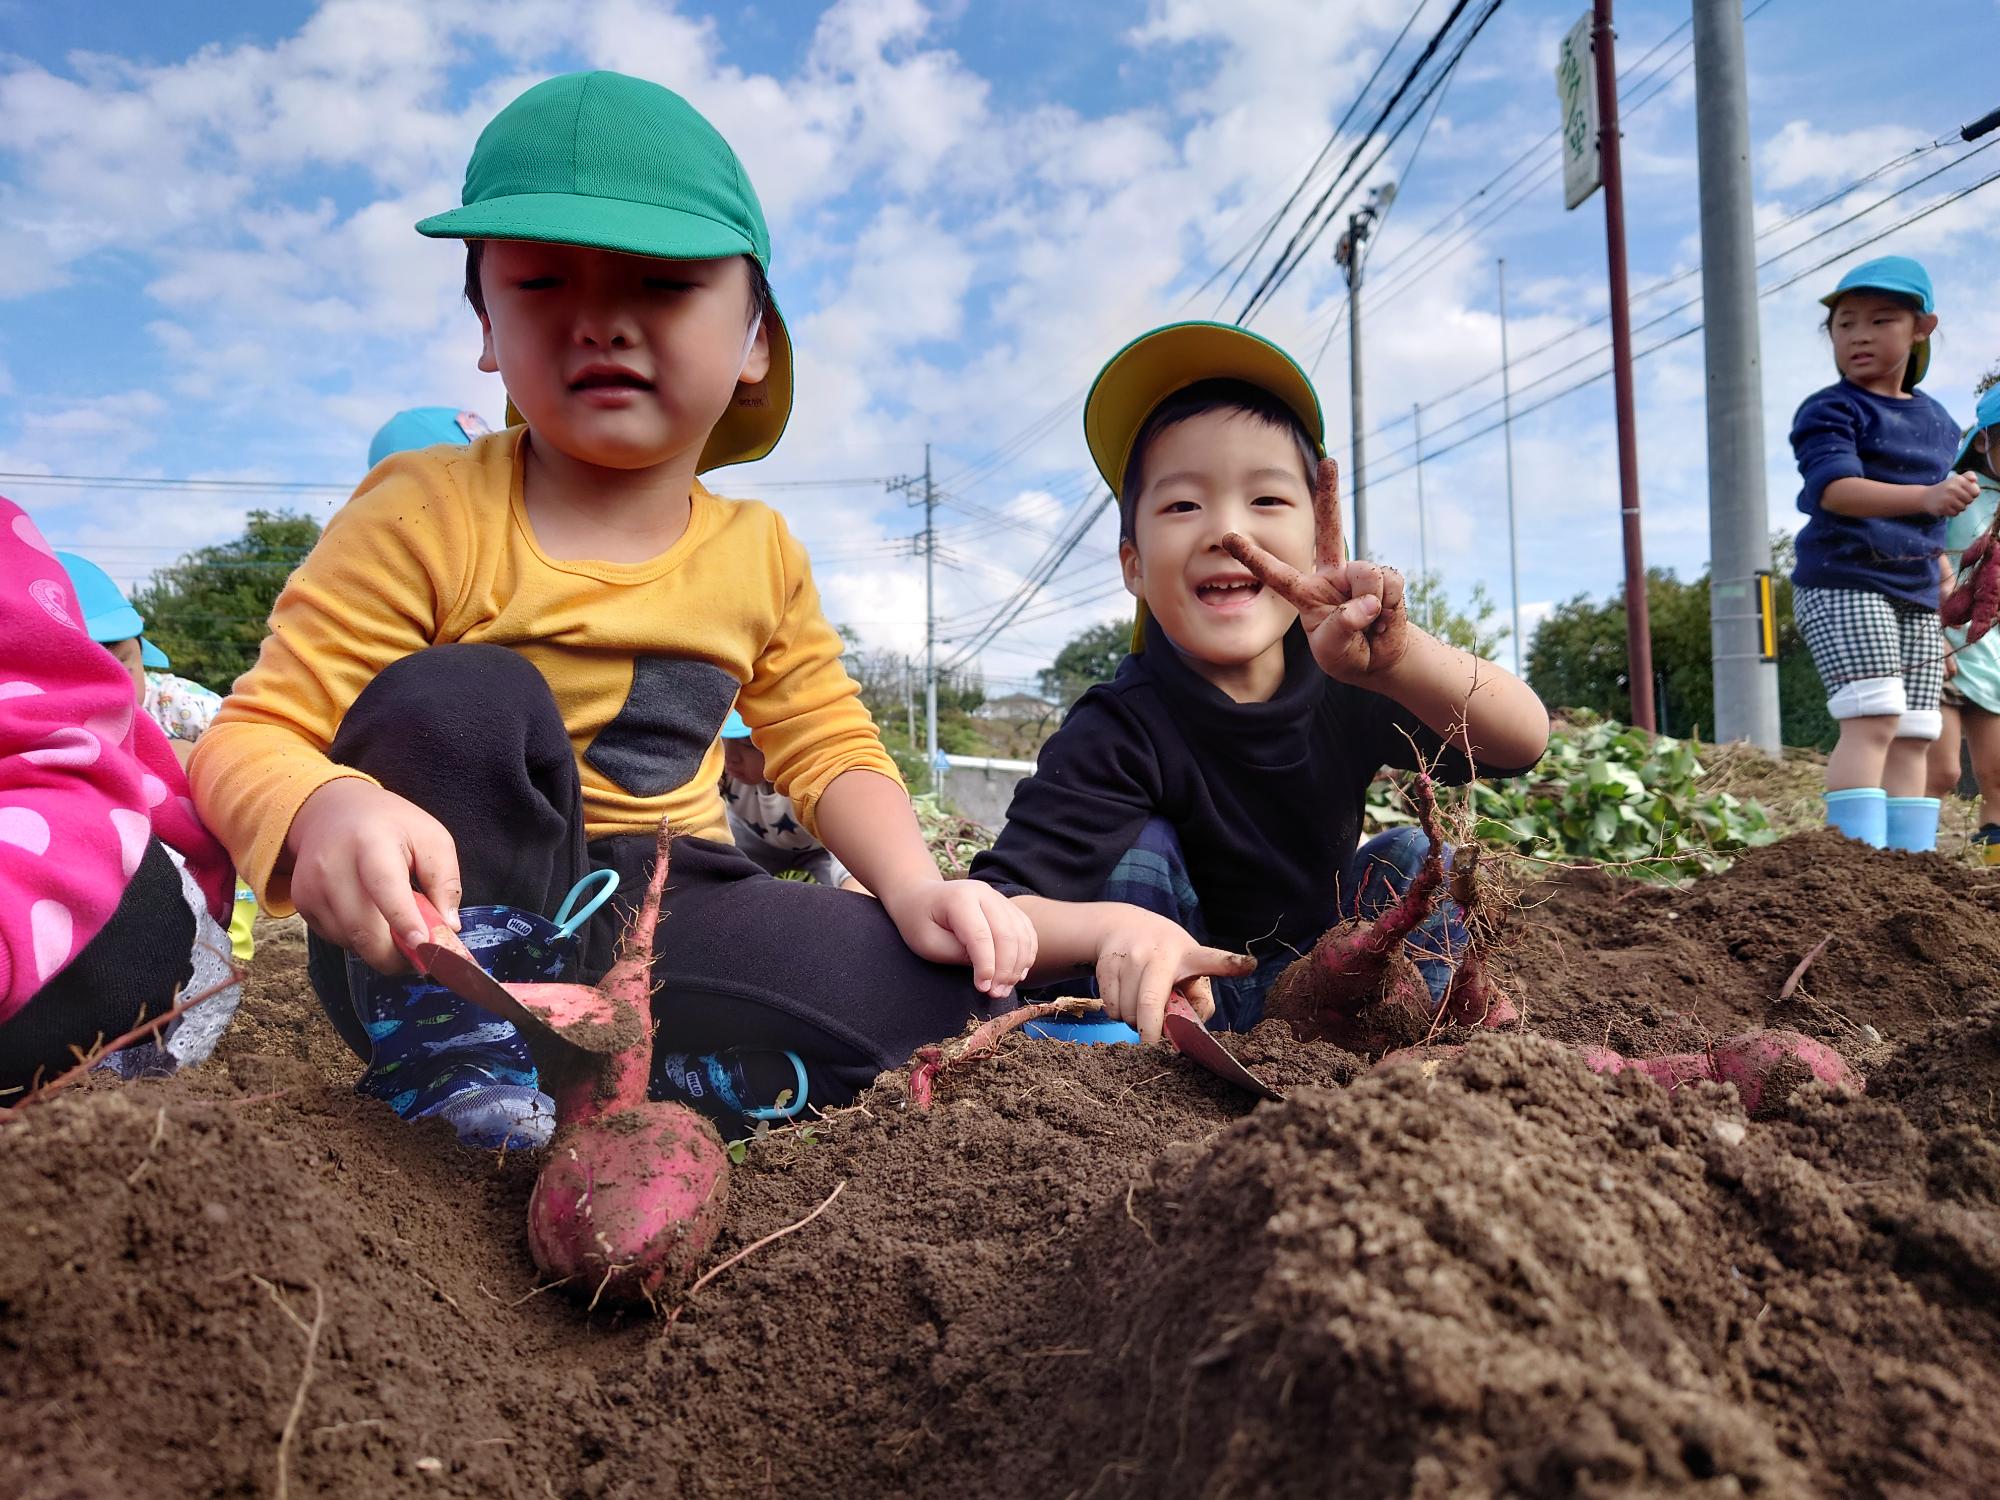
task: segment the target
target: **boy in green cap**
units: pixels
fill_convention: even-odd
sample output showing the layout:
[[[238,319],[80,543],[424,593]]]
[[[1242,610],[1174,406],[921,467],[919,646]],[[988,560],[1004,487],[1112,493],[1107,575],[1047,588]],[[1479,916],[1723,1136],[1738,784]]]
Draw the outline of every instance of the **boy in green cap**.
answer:
[[[1218,1026],[1244,1029],[1259,1020],[1271,980],[1343,915],[1370,915],[1404,886],[1429,848],[1418,829],[1395,829],[1357,850],[1366,787],[1384,764],[1409,769],[1421,759],[1446,783],[1521,773],[1546,747],[1548,716],[1533,691],[1508,671],[1427,634],[1405,615],[1402,579],[1393,569],[1345,557],[1318,401],[1306,376],[1280,348],[1235,326],[1183,322],[1143,335],[1106,364],[1085,403],[1085,434],[1098,468],[1120,503],[1120,560],[1128,590],[1140,601],[1140,634],[1116,676],[1080,698],[1015,795],[997,845],[974,861],[973,874],[1016,896],[1038,925],[1037,979],[1092,960],[1106,1012],[1154,1040],[1174,986],[1213,1002]],[[1449,976],[1444,914],[1408,943],[1438,999]]]
[[[413,883],[452,921],[462,901],[545,913],[593,867],[616,871],[628,900],[643,888],[662,819],[678,832],[655,966],[661,1002],[657,1055],[693,1054],[711,1065],[655,1077],[655,1092],[686,1097],[689,1077],[712,1081],[692,1102],[730,1121],[797,1089],[793,1052],[804,1058],[810,1103],[832,1105],[1010,993],[1033,961],[1029,921],[984,883],[941,880],[818,600],[804,551],[767,506],[717,497],[696,476],[766,455],[780,438],[791,406],[791,348],[766,278],[770,244],[759,204],[732,150],[688,103],[656,84],[600,71],[534,86],[491,121],[473,151],[460,208],[422,221],[420,233],[467,242],[467,292],[483,333],[479,367],[503,375],[519,424],[467,444],[400,453],[377,465],[284,589],[262,652],[199,745],[191,770],[200,807],[273,912],[302,911],[312,929],[312,981],[337,1026],[363,1056],[410,996],[392,933],[422,939]],[[779,789],[879,900],[765,876],[727,842],[717,732],[736,701]],[[475,1131],[452,1097],[478,1084],[417,1080],[391,1100],[401,1112],[444,1115],[469,1139],[541,1139],[543,1100],[500,1061]],[[587,977],[609,968],[620,921],[609,906],[583,930],[580,966]]]

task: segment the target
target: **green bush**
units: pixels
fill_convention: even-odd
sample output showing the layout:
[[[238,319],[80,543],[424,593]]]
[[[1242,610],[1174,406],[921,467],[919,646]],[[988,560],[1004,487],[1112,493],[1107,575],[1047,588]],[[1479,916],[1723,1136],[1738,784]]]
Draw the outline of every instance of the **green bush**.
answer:
[[[1701,792],[1702,769],[1694,745],[1604,720],[1557,730],[1534,775],[1496,784],[1476,783],[1471,794],[1477,838],[1524,854],[1621,864],[1637,879],[1672,880],[1724,869],[1734,854],[1777,838],[1762,805],[1722,792]]]
[[[1649,734],[1612,721],[1591,721],[1556,729],[1535,774],[1495,784],[1475,783],[1470,796],[1477,839],[1523,855],[1619,864],[1634,878],[1669,881],[1724,869],[1735,853],[1773,841],[1777,836],[1762,805],[1724,792],[1701,792],[1702,768],[1693,743]],[[1383,781],[1372,785],[1366,815],[1373,829],[1411,822],[1411,816]]]

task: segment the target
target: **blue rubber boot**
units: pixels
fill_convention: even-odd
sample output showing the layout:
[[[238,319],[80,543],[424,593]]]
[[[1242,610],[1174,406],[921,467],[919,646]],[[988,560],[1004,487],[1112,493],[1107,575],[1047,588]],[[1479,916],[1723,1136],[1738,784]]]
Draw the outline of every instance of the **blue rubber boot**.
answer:
[[[355,1086],[358,1092],[384,1101],[404,1119],[441,1118],[451,1123],[462,1144],[484,1148],[530,1149],[546,1144],[556,1124],[553,1101],[538,1088],[538,1074],[526,1044],[513,1025],[484,1012],[421,975],[382,976],[350,954],[347,964],[348,987],[356,1013],[370,1039],[369,1066]],[[481,966],[502,982],[553,982],[570,978],[575,952],[572,929],[558,928],[540,916],[495,904],[461,907],[461,939]]]
[[[1886,848],[1914,852],[1935,852],[1941,801],[1930,797],[1887,797],[1885,801]]]
[[[757,1122],[781,1122],[800,1116],[808,1106],[809,1078],[802,1058],[796,1052],[732,1048],[716,1054],[663,1053],[656,1056],[649,1079],[648,1098],[680,1102],[723,1125],[728,1132],[753,1129]]]
[[[1883,789],[1877,787],[1846,789],[1826,792],[1825,799],[1828,824],[1850,838],[1877,848],[1884,847],[1887,841],[1887,798]]]

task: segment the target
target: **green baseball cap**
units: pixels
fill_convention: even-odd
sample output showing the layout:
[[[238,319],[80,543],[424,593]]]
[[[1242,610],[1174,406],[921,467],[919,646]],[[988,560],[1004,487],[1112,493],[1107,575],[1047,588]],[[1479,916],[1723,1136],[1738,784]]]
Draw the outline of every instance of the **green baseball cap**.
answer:
[[[671,259],[751,257],[769,273],[769,235],[756,194],[730,145],[685,99],[659,85],[612,71],[566,74],[537,84],[504,108],[482,131],[467,167],[461,207],[420,220],[417,231],[432,238],[529,240]],[[770,370],[764,382],[740,385],[733,403],[709,437],[698,467],[703,470],[760,459],[776,447],[791,410],[793,359],[788,333],[774,306]]]

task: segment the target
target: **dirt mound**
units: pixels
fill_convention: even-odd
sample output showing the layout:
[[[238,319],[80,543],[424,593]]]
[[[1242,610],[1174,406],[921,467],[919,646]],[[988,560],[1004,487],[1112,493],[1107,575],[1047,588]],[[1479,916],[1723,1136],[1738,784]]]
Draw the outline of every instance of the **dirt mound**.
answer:
[[[1602,869],[1563,872],[1523,893],[1528,911],[1500,967],[1537,1032],[1570,1042],[1603,1042],[1635,1056],[1696,1049],[1715,1037],[1759,1025],[1787,1026],[1834,1044],[1858,1060],[1881,1043],[1902,1044],[2000,989],[2000,871],[1974,870],[1935,857],[1872,851],[1828,831],[1816,831],[1750,852],[1720,876],[1675,889],[1628,881]],[[1791,1000],[1778,998],[1790,973],[1825,938]]]
[[[2000,1466],[2000,1439],[1981,1418],[2000,1398],[2000,947],[1990,937],[1989,876],[1811,836],[1785,842],[1684,893],[1570,875],[1536,892],[1504,973],[1541,1035],[1483,1037],[1451,1060],[1363,1075],[1360,1060],[1265,1027],[1234,1045],[1290,1097],[1256,1107],[1163,1051],[1019,1042],[944,1079],[932,1113],[911,1112],[892,1077],[847,1112],[749,1144],[719,1256],[833,1205],[723,1273],[670,1322],[589,1314],[559,1291],[537,1293],[522,1234],[532,1161],[466,1152],[350,1094],[354,1070],[305,990],[300,945],[266,941],[244,1018],[216,1063],[163,1084],[79,1087],[1,1127],[0,1494],[270,1495],[283,1471],[290,1495],[562,1496],[837,1494],[1979,1494]],[[1594,1078],[1555,1036],[1658,1052],[1768,1020],[1826,1037],[1872,1074],[1868,1098],[1838,1101],[1810,1087],[1751,1123],[1729,1089]],[[1775,1000],[1788,973],[1823,933],[1835,934],[1791,1001]]]

